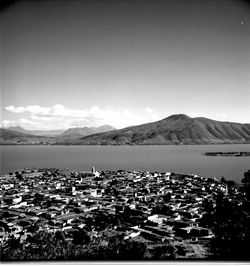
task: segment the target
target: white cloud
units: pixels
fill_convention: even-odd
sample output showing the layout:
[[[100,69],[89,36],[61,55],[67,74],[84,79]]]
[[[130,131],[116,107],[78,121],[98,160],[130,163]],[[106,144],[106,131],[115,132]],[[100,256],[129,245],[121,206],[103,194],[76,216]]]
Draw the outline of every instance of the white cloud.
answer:
[[[0,124],[1,127],[5,127],[8,128],[6,127],[20,126],[25,128],[26,129],[35,129],[39,128],[40,123],[35,121],[33,121],[30,119],[23,118],[19,120],[5,120],[1,123]]]
[[[8,111],[15,113],[26,113],[24,112],[40,115],[48,115],[50,111],[50,108],[46,107],[41,107],[37,105],[35,105],[24,107],[16,107],[12,105],[11,106],[7,106],[5,109]]]
[[[14,107],[12,104],[11,106],[7,106],[5,109],[8,111],[15,113],[23,113],[24,112],[24,108],[22,107]]]
[[[17,125],[16,121],[4,120],[3,122],[2,120],[1,127],[7,127],[16,126]]]
[[[151,109],[153,108],[147,107],[145,109],[146,112],[151,113],[155,112],[155,110]]]
[[[11,121],[9,120],[4,120],[0,125],[5,127],[12,126],[21,126],[27,129],[60,129],[58,128],[66,129],[70,127],[97,126],[106,124],[111,125],[117,128],[122,128],[128,126],[141,124],[158,120],[160,118],[154,110],[148,107],[141,111],[136,113],[126,109],[113,110],[112,108],[102,109],[97,106],[93,106],[90,108],[81,110],[68,108],[61,104],[57,104],[51,107],[44,107],[37,105],[31,105],[24,107],[22,106],[16,107],[12,105],[5,108],[8,112],[19,114],[23,114],[23,119]]]
[[[12,105],[5,108],[8,111],[15,113],[27,113],[33,115],[41,116],[56,117],[78,117],[82,115],[86,115],[85,111],[71,109],[64,106],[60,104],[57,104],[51,107],[43,107],[36,105],[31,105],[24,107],[16,107]]]

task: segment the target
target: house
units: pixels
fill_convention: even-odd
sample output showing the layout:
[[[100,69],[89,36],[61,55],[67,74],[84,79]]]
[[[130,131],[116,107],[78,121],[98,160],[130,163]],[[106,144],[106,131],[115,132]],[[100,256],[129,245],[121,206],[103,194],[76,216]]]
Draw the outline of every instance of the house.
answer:
[[[175,227],[174,232],[175,230],[175,234],[177,237],[181,237],[187,239],[187,238],[191,238],[190,231],[191,233],[192,227],[186,226],[188,227],[180,227],[182,228]]]
[[[80,216],[78,215],[80,214],[72,213],[74,212],[71,212],[61,215],[58,216],[57,219],[64,222],[64,223],[71,224],[74,219]]]
[[[139,231],[137,232],[132,232],[128,234],[128,235],[124,237],[124,240],[128,239],[133,238],[140,235],[141,232]]]
[[[167,217],[163,215],[160,215],[157,214],[149,216],[148,217],[147,219],[152,222],[159,224],[162,224],[164,220],[167,220]]]
[[[197,227],[193,227],[191,231],[191,235],[197,237],[201,237],[210,235],[209,234],[209,229],[207,228]]]

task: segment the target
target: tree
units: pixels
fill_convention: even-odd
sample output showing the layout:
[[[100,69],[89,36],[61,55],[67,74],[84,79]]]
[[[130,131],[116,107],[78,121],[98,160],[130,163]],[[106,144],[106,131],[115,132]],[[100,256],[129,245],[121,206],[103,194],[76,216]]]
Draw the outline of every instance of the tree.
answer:
[[[20,180],[24,180],[23,175],[21,173],[17,173],[16,176],[17,179]]]
[[[215,219],[214,226],[214,230],[215,236],[211,243],[211,251],[213,259],[230,260],[249,260],[250,256],[249,254],[250,238],[250,222],[249,217],[250,213],[243,207],[238,205],[237,202],[230,201],[226,198],[220,195],[219,194],[216,203],[216,209],[214,219]]]
[[[109,240],[107,256],[109,259],[113,259],[115,260],[120,258],[124,244],[125,244],[123,235],[116,235],[109,238]]]
[[[151,259],[155,260],[159,260],[174,259],[176,255],[175,256],[176,250],[176,249],[172,244],[168,243],[168,244],[160,246],[158,246],[153,250],[153,254],[151,258]]]
[[[241,182],[244,184],[245,191],[248,199],[250,199],[250,170],[248,170],[248,171],[244,173],[244,177]]]
[[[226,180],[223,175],[220,181],[224,183],[226,182]]]
[[[27,232],[35,233],[36,232],[39,230],[39,226],[38,223],[34,223],[36,224],[31,225],[28,227],[27,228]]]
[[[120,235],[116,235],[111,237],[108,239],[109,243],[107,247],[100,247],[98,253],[96,255],[98,259],[119,260],[141,260],[145,258],[145,255],[147,251],[147,247],[144,243],[135,241],[128,240],[124,240],[124,236],[125,235],[121,234]],[[95,249],[96,253],[97,249]]]
[[[71,242],[75,245],[81,245],[88,244],[90,241],[90,237],[87,232],[86,230],[82,229],[78,230],[77,230],[73,232],[73,242]]]
[[[214,207],[213,200],[205,198],[202,205],[203,205],[204,210],[205,212],[210,214],[211,213],[214,211]]]
[[[146,250],[147,252],[147,247],[145,243],[134,241],[127,241],[125,245],[122,250],[121,257],[121,259],[128,260],[142,260],[145,258]]]
[[[244,173],[244,178],[242,179],[242,183],[250,183],[250,170],[248,170],[248,171]]]
[[[56,241],[60,241],[64,243],[65,243],[66,240],[64,231],[56,231],[54,237],[54,238]]]
[[[17,249],[20,245],[20,240],[18,237],[17,239],[12,235],[9,239],[7,243],[7,245],[13,249]]]
[[[38,193],[35,193],[33,201],[36,205],[37,204],[43,201],[44,199],[44,195],[40,193],[36,192]]]

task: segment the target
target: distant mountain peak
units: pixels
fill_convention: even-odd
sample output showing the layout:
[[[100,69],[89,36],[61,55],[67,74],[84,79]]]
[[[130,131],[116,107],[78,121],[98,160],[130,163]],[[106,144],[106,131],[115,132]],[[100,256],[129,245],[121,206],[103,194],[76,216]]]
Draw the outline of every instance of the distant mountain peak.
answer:
[[[6,128],[7,130],[11,130],[11,131],[23,133],[30,134],[38,136],[50,136],[59,135],[63,133],[65,131],[61,129],[55,130],[27,130],[23,128],[20,126],[13,126],[11,127]]]
[[[21,132],[28,133],[28,131],[22,127],[20,126],[12,126],[5,129],[14,131],[18,132]]]
[[[173,120],[182,119],[188,119],[192,118],[184,114],[176,114],[172,115],[166,118],[169,119],[175,119]]]
[[[20,129],[24,130],[25,129],[20,126],[11,126],[13,127],[9,127],[8,129],[12,128],[13,129]]]
[[[98,133],[100,133],[115,130],[115,128],[111,126],[107,125],[102,125],[104,126],[96,127],[80,127],[70,128],[65,131],[62,135],[63,136],[86,136]]]

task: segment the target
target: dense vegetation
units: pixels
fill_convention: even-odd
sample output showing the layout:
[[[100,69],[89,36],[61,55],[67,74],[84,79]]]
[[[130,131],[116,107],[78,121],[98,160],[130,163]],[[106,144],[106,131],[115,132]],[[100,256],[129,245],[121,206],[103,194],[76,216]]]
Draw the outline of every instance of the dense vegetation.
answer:
[[[232,200],[228,200],[226,196],[222,194],[217,195],[216,206],[214,209],[210,201],[204,202],[207,213],[202,220],[203,225],[211,228],[215,235],[210,244],[210,259],[221,260],[249,260],[250,258],[249,250],[250,242],[250,170],[245,173],[242,182],[244,184],[243,191],[245,195],[243,198],[236,197]],[[229,187],[236,184],[233,182],[227,181],[223,178],[224,182],[227,182]]]
[[[170,244],[160,245],[151,250],[149,250],[146,244],[142,242],[130,240],[124,240],[122,235],[110,236],[106,238],[97,238],[91,239],[89,235],[86,231],[82,230],[83,231],[73,233],[73,238],[70,242],[63,231],[58,231],[55,233],[49,233],[45,231],[40,231],[33,236],[29,238],[26,245],[22,244],[17,240],[13,238],[9,240],[5,248],[2,249],[2,260],[51,260],[133,260],[156,259],[169,259],[174,258],[177,253],[179,252],[180,248],[178,249]]]

